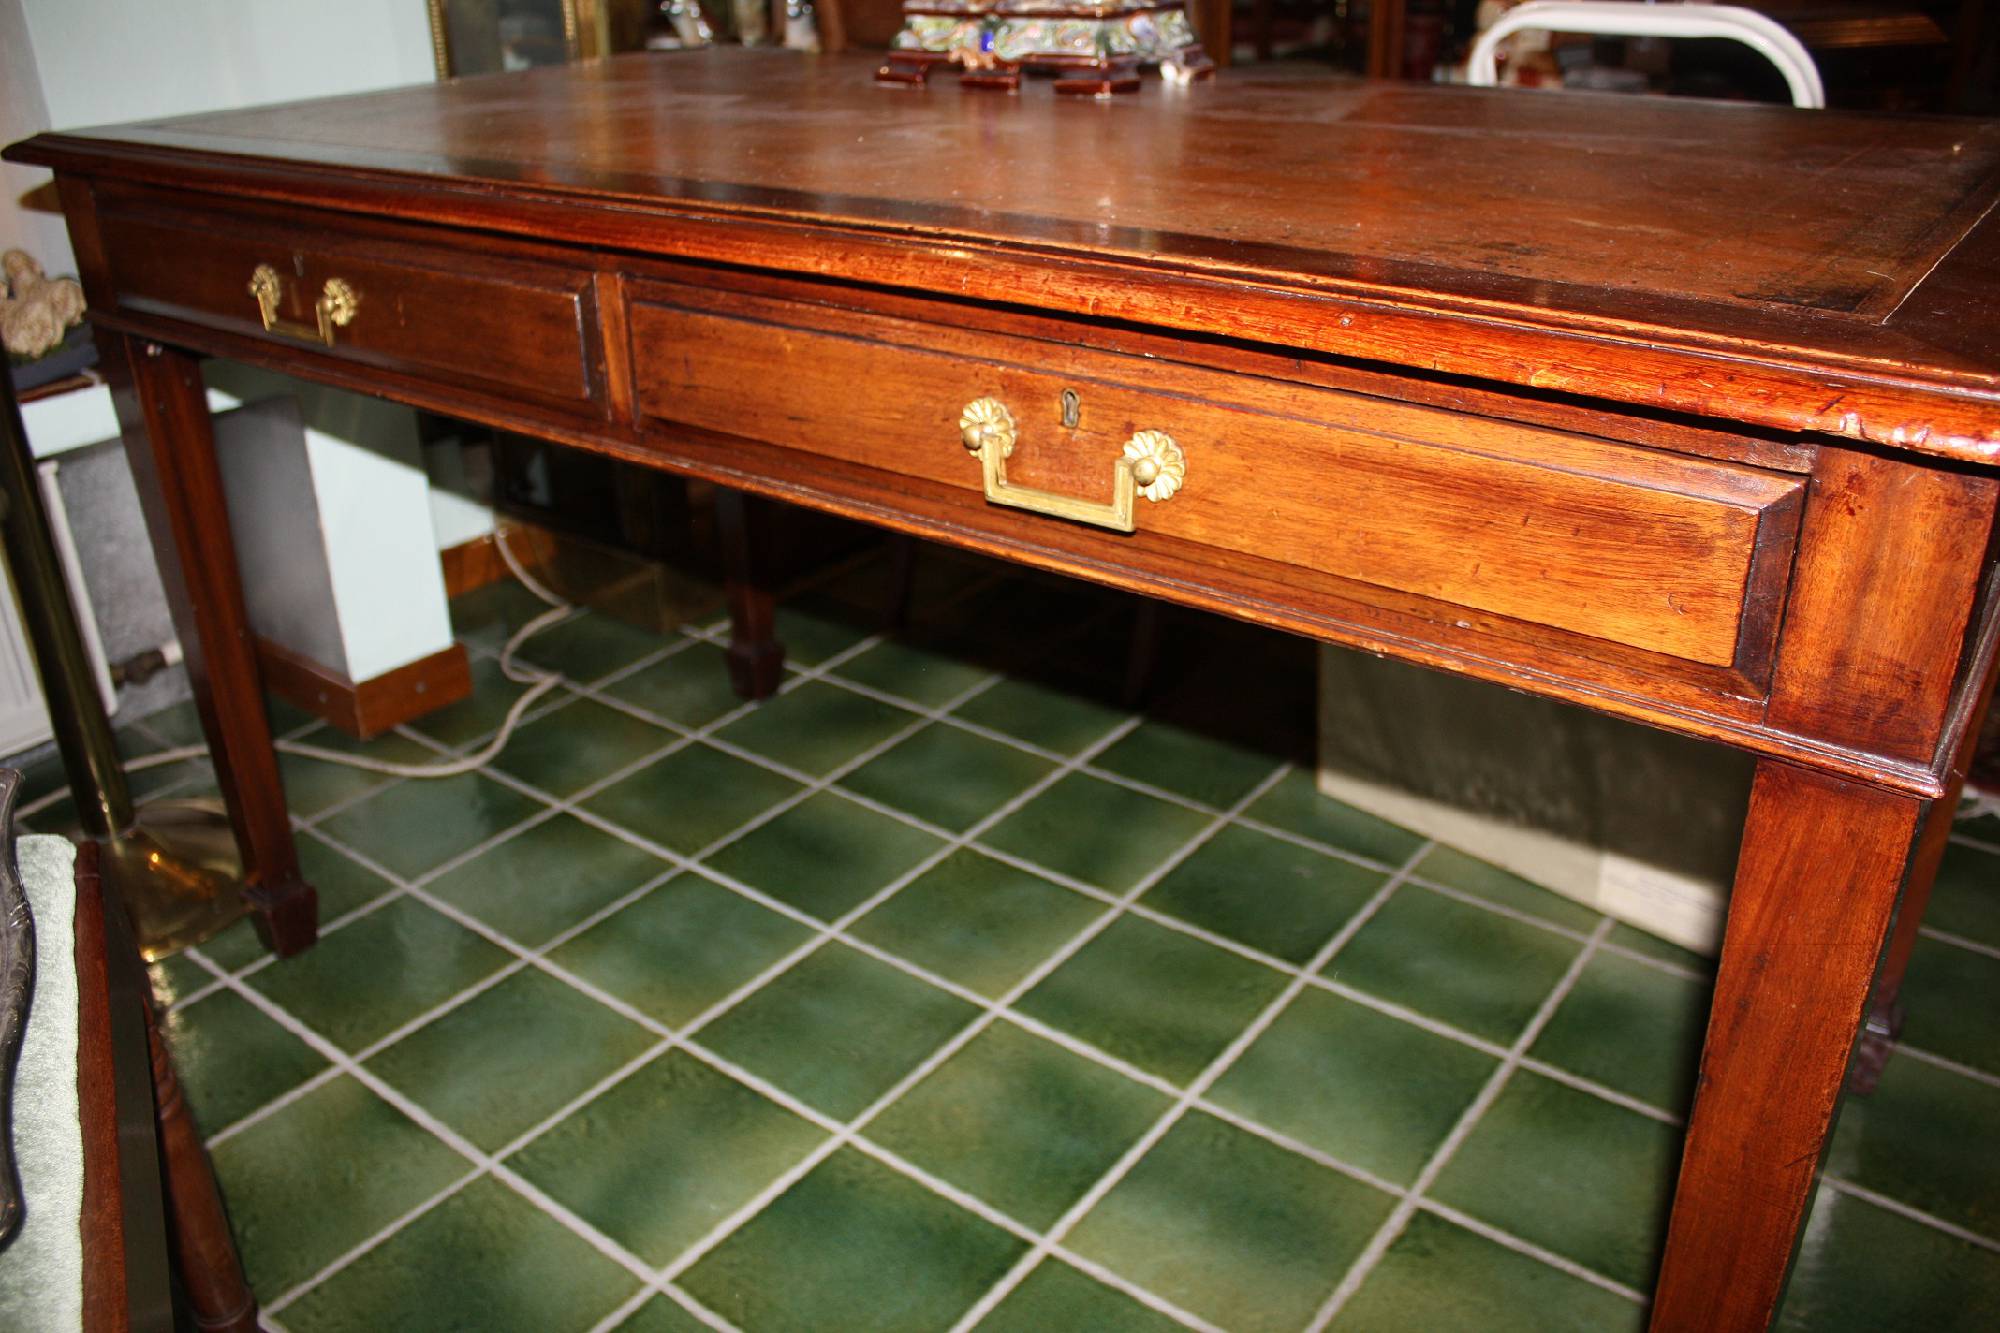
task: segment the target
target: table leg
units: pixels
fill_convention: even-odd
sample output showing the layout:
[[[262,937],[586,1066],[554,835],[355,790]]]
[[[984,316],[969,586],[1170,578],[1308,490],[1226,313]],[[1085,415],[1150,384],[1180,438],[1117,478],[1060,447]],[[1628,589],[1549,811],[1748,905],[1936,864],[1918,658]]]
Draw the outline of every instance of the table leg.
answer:
[[[774,694],[783,678],[784,649],[775,634],[775,599],[755,525],[755,501],[737,491],[719,488],[716,494],[717,527],[722,549],[725,596],[731,620],[731,637],[726,656],[733,686],[739,697],[758,701]]]
[[[316,936],[317,896],[300,871],[263,698],[252,633],[243,600],[199,361],[187,352],[129,337],[103,336],[100,343],[127,451],[215,770],[243,859],[246,895],[254,906],[259,936],[282,957],[311,946]]]
[[[1651,1326],[1655,1333],[1725,1333],[1766,1328],[1775,1312],[1907,874],[1927,803],[1765,759],[1758,766],[1726,928],[1722,957]]]
[[[155,1114],[176,1267],[197,1328],[204,1333],[258,1333],[258,1306],[245,1278],[211,1163],[149,1003],[142,1002],[155,1092]]]

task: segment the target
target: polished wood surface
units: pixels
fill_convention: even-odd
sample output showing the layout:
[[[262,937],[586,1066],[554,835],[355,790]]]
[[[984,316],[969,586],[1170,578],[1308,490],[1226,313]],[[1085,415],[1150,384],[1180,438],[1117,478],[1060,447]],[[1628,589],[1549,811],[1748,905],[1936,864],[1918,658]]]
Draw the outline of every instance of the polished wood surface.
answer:
[[[267,946],[284,957],[309,946],[316,937],[316,891],[302,879],[261,687],[256,648],[243,600],[198,357],[160,343],[105,334],[100,344],[124,440],[219,785],[227,795],[232,826],[245,859],[245,896],[253,906],[258,933]]]
[[[220,354],[722,485],[737,686],[761,695],[779,675],[757,505],[779,499],[1742,747],[1760,766],[1653,1327],[1702,1332],[1763,1327],[1774,1307],[1870,993],[1893,995],[1892,921],[1923,899],[1917,830],[1954,790],[2000,636],[1994,586],[2000,409],[2000,125],[1699,104],[1365,84],[1308,72],[1251,72],[1107,103],[874,87],[867,61],[723,51],[625,60],[145,126],[39,137],[9,155],[55,166],[223,784],[279,944],[296,947],[312,917],[284,818],[195,375],[197,354]],[[1011,482],[1101,502],[1124,440],[1136,429],[1168,430],[1187,454],[1186,485],[1121,532],[988,503],[956,418],[974,396],[1006,399],[1020,427]],[[274,245],[310,283],[350,266],[396,314],[372,342],[320,347],[266,331],[231,275]],[[211,263],[189,218],[210,219],[228,263]]]
[[[1757,769],[1676,1198],[1701,1201],[1709,1207],[1676,1207],[1654,1309],[1653,1328],[1681,1330],[1761,1328],[1769,1324],[1782,1290],[1783,1268],[1772,1256],[1789,1253],[1807,1207],[1925,803],[1767,761]]]
[[[1393,361],[1553,388],[1585,379],[1594,393],[1957,456],[1994,457],[1992,328],[1938,317],[1929,293],[1991,276],[1991,260],[1959,251],[2000,190],[2000,125],[1605,96],[1523,97],[1516,91],[1363,83],[1309,70],[1241,70],[1212,88],[1165,88],[1102,104],[1041,96],[991,97],[945,85],[905,98],[871,83],[866,59],[720,49],[660,54],[36,140],[19,159],[189,185],[226,183],[232,191],[700,257],[914,285]],[[1132,265],[1181,279],[1168,288],[1104,290],[1105,278]],[[1477,337],[1444,338],[1438,314],[1479,321]],[[885,242],[828,249],[828,228]],[[1074,270],[1048,267],[1048,252],[1089,259]],[[1254,310],[1240,305],[1241,282],[1262,289]]]
[[[84,1178],[80,1222],[86,1257],[82,1303],[83,1324],[86,1329],[120,1333],[132,1325],[127,1289],[126,1222],[122,1186],[122,1143],[113,1045],[108,956],[106,952],[104,900],[96,867],[95,847],[80,850],[77,871],[74,947],[78,992],[78,1110],[83,1139]]]
[[[258,1333],[258,1306],[247,1282],[211,1162],[150,1004],[142,1005],[154,1090],[154,1111],[176,1263],[182,1290],[199,1333]]]
[[[1190,484],[1171,502],[1145,508],[1143,527],[1197,547],[1231,551],[1697,662],[1725,666],[1768,659],[1770,624],[1746,625],[1745,607],[1790,564],[1803,484],[1793,477],[1499,423],[1178,367],[1164,374],[1144,361],[952,326],[871,317],[704,288],[651,285],[636,289],[630,315],[640,410],[648,417],[761,440],[940,485],[978,490],[981,474],[960,446],[957,419],[964,404],[989,395],[1008,404],[1023,426],[1008,472],[1020,484],[1103,501],[1123,442],[1140,429],[1165,429],[1200,462]],[[781,362],[794,368],[746,398],[742,383]],[[1078,425],[1063,426],[1059,406],[1065,389],[1076,396]],[[1312,522],[1333,505],[1347,516],[1337,528]],[[1630,525],[1646,526],[1654,542],[1635,547]]]

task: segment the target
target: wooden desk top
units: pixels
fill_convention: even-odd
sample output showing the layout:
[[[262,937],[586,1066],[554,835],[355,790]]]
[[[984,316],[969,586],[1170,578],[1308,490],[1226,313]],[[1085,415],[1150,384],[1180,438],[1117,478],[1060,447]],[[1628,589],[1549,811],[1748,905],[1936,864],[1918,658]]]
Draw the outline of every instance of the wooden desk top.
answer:
[[[1212,83],[1100,101],[1060,98],[1033,82],[1017,97],[961,90],[947,77],[921,93],[876,86],[867,60],[723,49],[649,56],[38,138],[12,155],[75,172],[216,188],[646,251],[727,260],[1087,313],[1606,398],[1788,430],[1818,431],[1983,462],[2000,459],[2000,122],[1861,115],[1693,101],[1365,83],[1306,68],[1229,71]]]

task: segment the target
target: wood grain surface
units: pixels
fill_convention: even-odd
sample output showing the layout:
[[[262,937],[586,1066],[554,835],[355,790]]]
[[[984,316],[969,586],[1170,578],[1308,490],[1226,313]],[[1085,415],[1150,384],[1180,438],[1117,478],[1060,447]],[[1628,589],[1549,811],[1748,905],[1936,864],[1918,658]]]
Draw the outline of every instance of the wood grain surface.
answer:
[[[1199,86],[1095,103],[1032,84],[1018,97],[983,95],[948,82],[913,94],[874,85],[870,59],[722,49],[652,55],[33,140],[12,150],[15,160],[544,237],[975,295],[1556,389],[1588,384],[1601,396],[1965,458],[2000,458],[1992,321],[1965,317],[1993,290],[1992,204],[2000,194],[2000,124],[1705,103],[1362,83],[1313,69],[1237,70]]]

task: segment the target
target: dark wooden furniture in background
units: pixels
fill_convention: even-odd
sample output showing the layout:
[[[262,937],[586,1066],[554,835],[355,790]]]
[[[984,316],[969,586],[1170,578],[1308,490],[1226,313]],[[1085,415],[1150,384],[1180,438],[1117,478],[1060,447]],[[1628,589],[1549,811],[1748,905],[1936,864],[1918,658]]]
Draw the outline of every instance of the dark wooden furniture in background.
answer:
[[[197,358],[222,355],[1589,707],[1750,751],[1760,762],[1652,1326],[1703,1332],[1760,1328],[1771,1318],[1892,927],[1912,920],[1994,670],[1993,549],[2000,454],[1999,125],[1348,82],[1307,71],[1242,71],[1209,87],[1112,103],[875,88],[867,62],[717,49],[32,140],[8,155],[55,168],[202,708],[257,895],[287,950],[311,940],[310,889],[299,879],[222,511]],[[1185,485],[1120,532],[988,502],[972,447],[997,449],[1003,413],[1014,425],[1002,499],[1032,488],[1111,511],[1122,443],[1166,431],[1185,451]],[[245,286],[255,263],[278,265],[294,336],[266,332]],[[315,331],[315,307],[336,277],[359,292],[349,323]]]
[[[170,1332],[176,1327],[167,1267],[171,1260],[198,1328],[215,1333],[256,1333],[257,1307],[244,1276],[209,1160],[156,1027],[144,972],[118,907],[109,902],[98,875],[95,845],[80,846],[76,871],[75,948],[79,1003],[78,1050],[79,1111],[84,1141],[83,1255],[83,1327],[93,1333]]]

